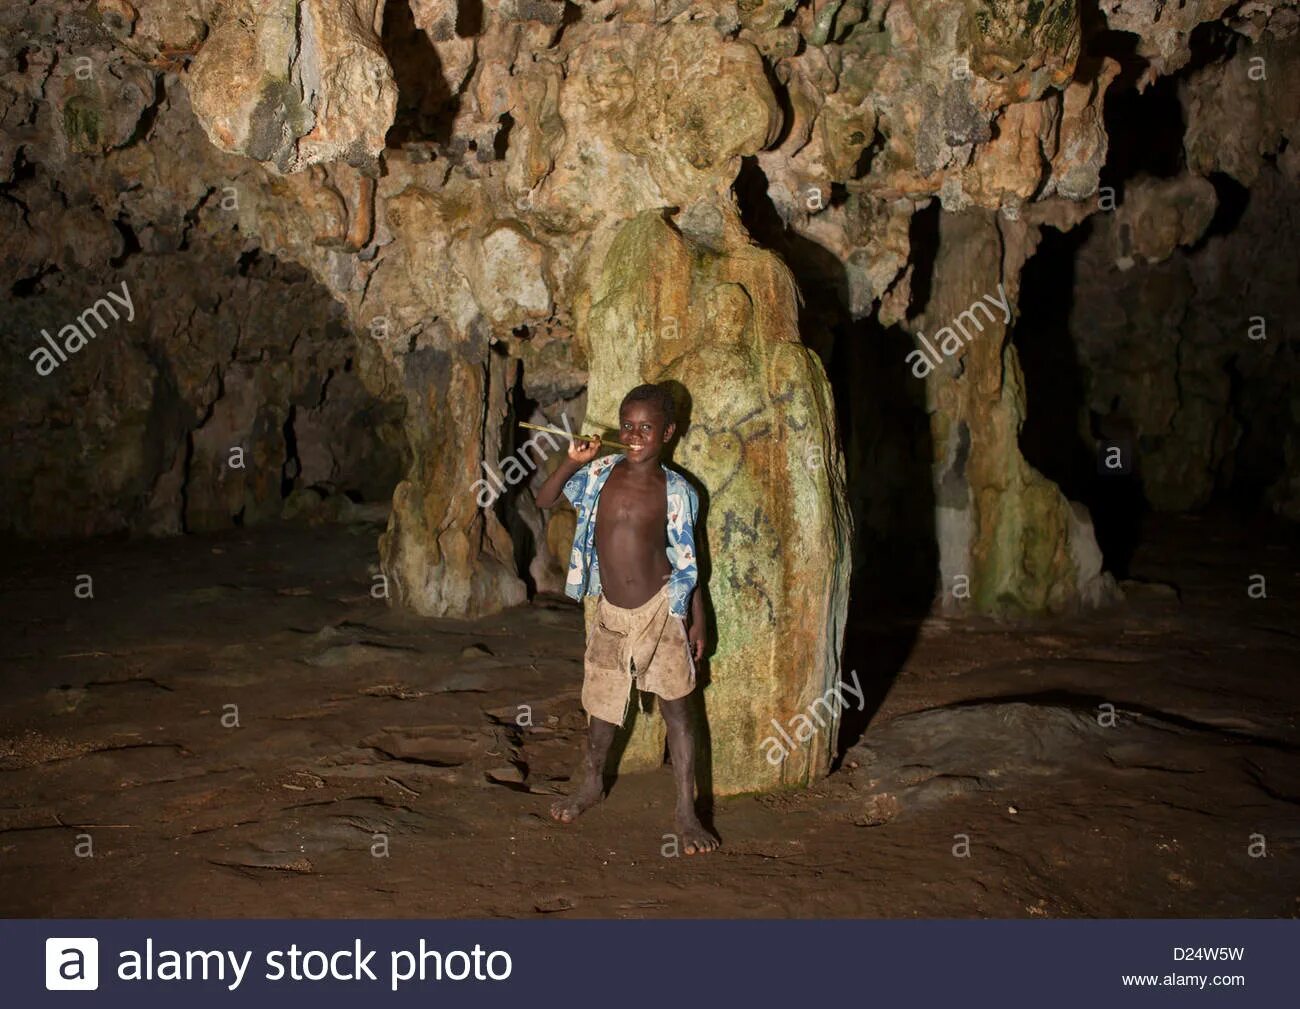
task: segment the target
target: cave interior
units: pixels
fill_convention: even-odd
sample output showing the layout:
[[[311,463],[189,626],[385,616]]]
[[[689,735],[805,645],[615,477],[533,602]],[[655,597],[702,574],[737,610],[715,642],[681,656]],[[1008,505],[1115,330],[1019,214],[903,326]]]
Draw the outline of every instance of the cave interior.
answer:
[[[753,0],[352,0],[19,0],[0,13],[3,468],[5,649],[0,740],[5,915],[387,915],[397,894],[455,916],[1294,916],[1298,897],[1300,422],[1295,314],[1300,302],[1300,18],[1296,3],[1120,0]],[[585,609],[565,594],[575,515],[532,498],[565,450],[522,423],[611,432],[623,393],[644,381],[677,391],[678,429],[665,457],[700,490],[700,566],[709,642],[696,709],[701,811],[732,857],[709,869],[667,853],[670,772],[653,703],[644,697],[616,752],[621,772],[602,807],[571,828],[544,815],[551,796],[567,792],[587,721],[579,702]],[[761,745],[832,693],[841,710],[774,765]],[[976,862],[952,861],[955,835],[988,842]],[[689,904],[684,881],[724,884]]]

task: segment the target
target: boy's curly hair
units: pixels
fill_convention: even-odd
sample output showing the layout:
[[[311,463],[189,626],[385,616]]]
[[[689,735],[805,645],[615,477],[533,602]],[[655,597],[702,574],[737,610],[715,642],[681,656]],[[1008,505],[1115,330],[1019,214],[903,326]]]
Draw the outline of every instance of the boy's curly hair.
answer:
[[[666,423],[675,423],[675,409],[676,405],[672,394],[666,387],[648,383],[637,386],[628,392],[623,399],[620,408],[634,402],[646,402],[659,408],[662,412]]]

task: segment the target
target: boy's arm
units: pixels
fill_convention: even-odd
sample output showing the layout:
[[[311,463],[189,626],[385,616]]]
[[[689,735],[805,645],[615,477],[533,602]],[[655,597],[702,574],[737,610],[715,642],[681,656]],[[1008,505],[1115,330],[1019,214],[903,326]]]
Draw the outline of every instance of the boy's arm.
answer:
[[[692,656],[696,662],[702,659],[707,643],[703,596],[704,588],[703,583],[698,583],[692,593],[689,611],[690,618],[688,623],[687,636],[691,646]]]
[[[704,585],[699,573],[697,556],[696,561],[697,579],[689,603],[689,619],[687,625],[687,635],[693,659],[697,661],[701,660],[707,647],[704,605]],[[695,524],[698,507],[695,495],[692,491],[688,497],[688,511],[685,531],[693,553],[695,543]]]
[[[693,591],[690,606],[690,621],[692,625],[703,626],[704,622],[703,587],[702,583],[697,585]]]
[[[591,438],[577,438],[570,442],[568,449],[567,456],[536,492],[535,501],[539,508],[548,508],[554,506],[559,501],[563,487],[574,474],[596,456],[600,448],[600,439],[598,435]]]

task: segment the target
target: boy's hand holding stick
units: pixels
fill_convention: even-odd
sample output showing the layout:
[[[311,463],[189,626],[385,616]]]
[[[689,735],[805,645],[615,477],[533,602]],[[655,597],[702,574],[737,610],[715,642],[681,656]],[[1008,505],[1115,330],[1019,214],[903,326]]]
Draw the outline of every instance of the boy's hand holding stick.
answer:
[[[520,427],[560,436],[569,440],[567,455],[552,472],[535,493],[535,501],[540,508],[550,508],[560,501],[565,481],[583,466],[595,459],[605,445],[600,435],[575,435],[568,431],[553,427],[518,421]],[[624,448],[615,437],[608,447],[620,449]]]

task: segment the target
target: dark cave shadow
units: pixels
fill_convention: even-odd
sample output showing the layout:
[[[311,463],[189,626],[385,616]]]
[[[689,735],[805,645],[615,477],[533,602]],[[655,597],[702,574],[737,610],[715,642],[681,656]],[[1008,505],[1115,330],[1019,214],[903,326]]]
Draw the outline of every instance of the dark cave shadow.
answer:
[[[495,501],[492,507],[499,522],[506,528],[511,538],[513,550],[512,559],[515,573],[524,582],[528,600],[532,600],[537,594],[537,586],[529,563],[538,551],[537,535],[520,514],[520,501],[533,496],[530,478],[508,487]],[[538,404],[526,393],[522,366],[516,373],[514,384],[507,393],[508,411],[502,427],[501,445],[502,457],[518,456],[522,444],[527,441],[527,432],[519,428],[518,421],[530,417]],[[544,536],[546,514],[542,509],[536,509],[540,516]],[[492,352],[503,353],[497,346],[492,346]]]
[[[860,738],[880,708],[915,645],[921,624],[932,607],[938,567],[931,468],[932,443],[923,382],[912,375],[904,359],[915,343],[900,327],[883,328],[873,317],[855,321],[850,310],[850,284],[845,266],[829,251],[787,229],[768,193],[768,181],[753,158],[744,158],[734,188],[744,224],[755,241],[778,254],[794,275],[802,302],[799,313],[800,339],[821,358],[832,388],[841,447],[844,453],[847,504],[853,527],[848,606],[841,656],[841,682],[864,693],[860,703],[847,691],[831,769],[837,768],[846,750]],[[928,298],[937,245],[938,203],[913,217],[914,260],[913,293]]]
[[[860,739],[879,710],[916,643],[921,625],[933,606],[938,567],[938,547],[935,531],[935,501],[931,469],[932,441],[923,380],[914,378],[904,360],[915,345],[911,336],[898,327],[884,328],[873,318],[854,322],[848,319],[839,326],[830,373],[845,456],[846,488],[854,529],[848,610],[842,658],[841,682],[854,682],[865,696],[860,703],[846,691],[833,767],[838,767],[845,751]]]
[[[1018,316],[1010,332],[1023,371],[1026,402],[1025,419],[1018,439],[1024,460],[1059,487],[1066,498],[1083,503],[1089,510],[1105,568],[1119,578],[1126,577],[1141,536],[1143,518],[1147,508],[1136,468],[1141,456],[1130,428],[1117,411],[1102,415],[1088,408],[1086,376],[1069,323],[1073,305],[1078,251],[1092,231],[1089,221],[1066,233],[1044,226],[1039,247],[1022,268]],[[1119,448],[1133,465],[1122,472],[1107,472],[1101,464],[1100,454],[1112,445]],[[1094,444],[1089,444],[1081,429],[1085,414]]]
[[[458,4],[455,31],[457,35],[464,38],[477,36],[483,31],[484,15],[484,0],[461,0]]]
[[[381,39],[381,45],[391,67],[398,94],[394,120],[386,136],[385,146],[395,148],[411,142],[431,141],[440,146],[449,145],[452,139],[452,126],[461,99],[449,92],[441,71],[442,63],[437,51],[424,31],[416,26],[411,7],[405,0],[385,0]],[[462,15],[468,7],[462,3]],[[477,6],[481,17],[481,2]]]
[[[1095,228],[1093,218],[1066,232],[1044,225],[1038,247],[1022,268],[1018,315],[1009,335],[1016,348],[1024,377],[1026,412],[1018,443],[1027,462],[1059,487],[1066,497],[1088,507],[1105,569],[1120,579],[1128,576],[1149,509],[1141,478],[1142,445],[1124,403],[1117,397],[1105,405],[1089,403],[1087,375],[1069,322],[1076,298],[1077,267],[1081,249]],[[1123,206],[1126,184],[1136,177],[1171,178],[1184,170],[1184,119],[1178,88],[1187,71],[1161,76],[1141,92],[1136,85],[1149,65],[1136,51],[1137,38],[1130,33],[1108,30],[1095,0],[1080,5],[1088,40],[1081,68],[1096,68],[1104,56],[1117,61],[1122,69],[1107,92],[1102,113],[1108,141],[1106,164],[1100,170],[1101,192],[1109,191],[1115,206]],[[1230,230],[1245,208],[1244,192],[1220,179],[1214,184],[1221,201],[1210,229],[1216,235]],[[1225,33],[1204,27],[1194,33],[1193,64],[1200,65],[1231,47]],[[1101,456],[1113,447],[1124,453],[1126,465],[1116,472],[1105,467]]]

